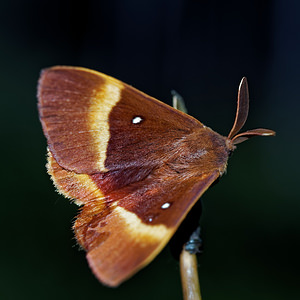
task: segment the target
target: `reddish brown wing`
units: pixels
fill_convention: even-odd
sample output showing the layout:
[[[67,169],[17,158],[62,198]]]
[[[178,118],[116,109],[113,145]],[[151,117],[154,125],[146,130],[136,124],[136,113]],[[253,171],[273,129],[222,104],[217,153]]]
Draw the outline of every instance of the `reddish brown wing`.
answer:
[[[87,258],[94,273],[99,280],[108,286],[117,286],[153,260],[170,239],[188,212],[197,200],[216,179],[219,175],[218,171],[187,178],[179,178],[177,173],[165,167],[157,170],[143,180],[122,188],[103,196],[95,195],[96,191],[91,188],[91,192],[83,195],[85,188],[76,189],[82,201],[90,197],[84,206],[74,225],[74,230],[78,241],[87,252]],[[84,183],[78,180],[78,174],[62,170],[53,159],[50,159],[50,168],[53,178],[60,181],[73,179],[78,184]],[[86,179],[85,187],[92,186],[94,176],[90,176]]]
[[[95,275],[103,282],[111,286],[116,286],[135,273],[150,262],[159,253],[169,240],[176,230],[192,206],[204,192],[219,175],[216,171],[212,174],[204,174],[200,177],[196,178],[191,178],[179,183],[177,178],[173,177],[161,183],[161,177],[154,175],[151,184],[147,178],[144,186],[141,185],[141,189],[129,194],[119,202],[119,205],[109,214],[86,223],[81,227],[78,223],[80,219],[75,224],[75,229],[77,233],[77,237],[83,245],[89,245],[87,257],[90,265]],[[144,217],[141,222],[138,214],[135,214],[126,209],[127,203],[138,201],[138,206],[143,205]],[[84,208],[80,217],[84,220],[89,217],[90,212],[89,205]],[[143,221],[147,217],[147,222]],[[159,220],[162,222],[154,222]]]
[[[196,127],[200,128],[204,126],[198,121],[121,82],[104,74],[83,68],[63,67],[53,67],[42,72],[39,84],[38,92],[40,117],[47,140],[50,151],[59,164],[66,169],[81,173],[91,174],[99,172],[133,166],[138,166],[156,165],[161,158],[161,153],[170,147],[174,140],[178,139],[192,131]],[[141,119],[140,123],[133,123],[139,120]]]
[[[107,285],[116,286],[152,260],[168,241],[195,202],[211,184],[225,169],[228,156],[225,139],[204,126],[196,120],[154,99],[119,81],[100,73],[82,68],[62,67],[54,67],[43,72],[39,84],[39,105],[40,117],[49,147],[48,170],[58,190],[66,196],[75,199],[77,204],[85,204],[74,226],[76,236],[79,242],[88,252],[87,257],[96,276]]]

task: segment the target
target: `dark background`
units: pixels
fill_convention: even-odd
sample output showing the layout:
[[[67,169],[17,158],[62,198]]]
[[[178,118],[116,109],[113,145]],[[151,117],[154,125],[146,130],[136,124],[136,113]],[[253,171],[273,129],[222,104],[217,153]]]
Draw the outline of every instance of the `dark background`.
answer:
[[[0,299],[182,299],[178,263],[172,256],[168,245],[150,265],[116,289],[107,288],[98,283],[88,268],[83,250],[79,252],[70,227],[78,209],[55,192],[44,167],[45,163],[46,142],[39,123],[36,105],[36,86],[40,69],[57,64],[83,66],[98,70],[120,79],[171,105],[170,89],[175,89],[182,94],[192,115],[221,134],[227,135],[234,121],[237,89],[241,76],[247,76],[250,89],[250,113],[246,128],[265,127],[276,130],[277,138],[256,138],[240,145],[230,160],[227,175],[203,196],[202,235],[204,242],[204,254],[199,258],[201,287],[204,300],[221,299],[300,299],[299,253],[300,249],[299,135],[300,31],[300,1],[219,1],[173,0],[129,1],[123,0],[103,1],[39,0],[17,1],[1,1],[0,13],[1,155],[1,212]]]

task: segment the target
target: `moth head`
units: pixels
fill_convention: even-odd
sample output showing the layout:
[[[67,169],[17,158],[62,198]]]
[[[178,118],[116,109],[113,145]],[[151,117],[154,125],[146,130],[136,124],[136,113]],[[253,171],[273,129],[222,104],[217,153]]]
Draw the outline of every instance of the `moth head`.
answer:
[[[240,143],[254,136],[274,136],[275,132],[272,130],[261,128],[254,129],[239,133],[245,123],[247,119],[249,108],[249,96],[248,85],[246,77],[243,77],[240,83],[238,91],[237,105],[237,109],[234,124],[227,138],[227,146],[231,152],[235,149],[235,145]]]

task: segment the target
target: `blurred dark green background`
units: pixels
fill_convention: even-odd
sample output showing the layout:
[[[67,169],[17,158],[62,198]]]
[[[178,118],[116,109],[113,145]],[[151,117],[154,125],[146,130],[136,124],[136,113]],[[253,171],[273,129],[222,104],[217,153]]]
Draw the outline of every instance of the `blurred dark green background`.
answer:
[[[300,299],[299,274],[300,232],[299,151],[300,21],[300,1],[226,1],[168,0],[134,1],[118,0],[106,1],[36,0],[0,2],[1,101],[1,232],[0,299],[182,299],[178,263],[172,256],[168,247],[147,267],[117,289],[104,288],[89,271],[83,250],[79,252],[70,227],[78,209],[55,192],[44,167],[45,163],[46,142],[41,130],[36,107],[36,87],[40,69],[58,64],[90,67],[116,77],[161,100],[171,104],[170,89],[176,89],[184,98],[191,114],[220,133],[227,135],[234,120],[237,89],[242,76],[248,76],[251,98],[249,119],[245,128],[268,127],[277,131],[277,138],[257,138],[241,144],[230,160],[227,175],[203,196],[202,235],[204,242],[204,253],[199,260],[203,300],[246,299]]]

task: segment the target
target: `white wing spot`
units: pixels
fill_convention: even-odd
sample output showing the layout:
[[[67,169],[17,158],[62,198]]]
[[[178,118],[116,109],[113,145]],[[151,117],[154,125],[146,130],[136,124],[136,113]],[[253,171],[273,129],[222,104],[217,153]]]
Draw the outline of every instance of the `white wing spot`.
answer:
[[[138,124],[142,122],[144,120],[139,116],[137,116],[133,118],[132,121],[133,124]]]
[[[151,222],[154,220],[151,218],[149,218],[148,221]]]
[[[164,203],[161,207],[162,209],[166,209],[170,207],[170,203]]]

